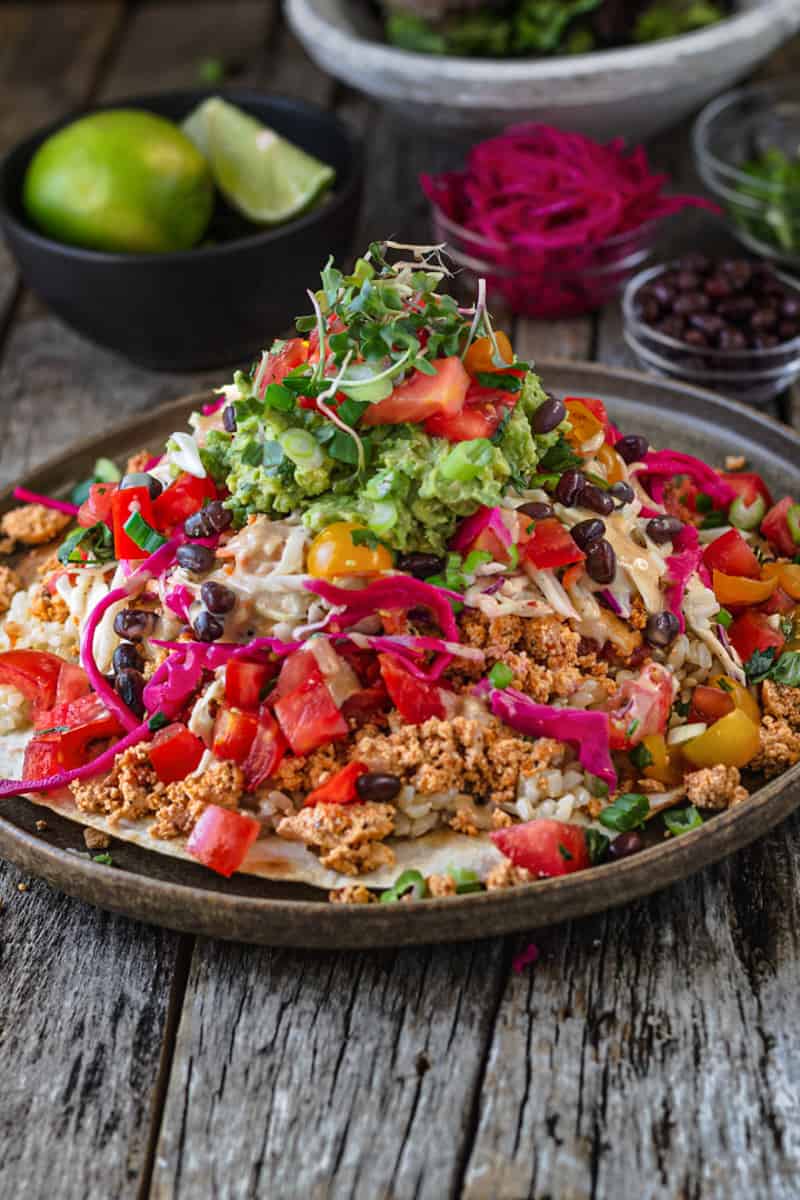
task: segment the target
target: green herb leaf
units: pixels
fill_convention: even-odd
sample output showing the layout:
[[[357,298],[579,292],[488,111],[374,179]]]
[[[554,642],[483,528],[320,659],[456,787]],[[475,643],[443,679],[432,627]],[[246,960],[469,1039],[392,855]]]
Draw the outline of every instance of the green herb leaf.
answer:
[[[704,514],[712,511],[714,507],[712,497],[707,494],[702,492],[698,492],[695,497],[695,503],[696,511]]]
[[[93,565],[113,560],[115,556],[112,532],[103,521],[92,526],[75,529],[65,540],[57,551],[58,561],[65,565],[70,564]]]
[[[643,823],[650,810],[649,800],[646,795],[634,793],[626,793],[621,795],[600,813],[598,819],[601,824],[617,832],[625,832],[635,829]]]
[[[590,861],[593,865],[597,865],[603,861],[606,857],[610,843],[610,839],[598,831],[590,828],[585,830],[585,839]]]
[[[371,550],[375,550],[381,546],[389,550],[393,553],[390,546],[371,530],[367,529],[353,529],[350,533],[351,540],[354,546],[366,546]]]
[[[565,861],[572,861],[573,856],[566,848],[562,843],[558,843],[557,848],[560,855]]]
[[[663,814],[664,824],[673,836],[678,836],[691,830],[701,827],[703,823],[701,816],[695,806],[690,805],[684,808],[669,810]]]
[[[726,608],[720,608],[719,610],[712,619],[716,623],[720,625],[724,628],[729,628],[733,620],[732,614]]]
[[[170,723],[170,719],[162,711],[158,711],[147,721],[148,729],[152,732],[156,732],[165,727]]]
[[[745,665],[746,676],[749,683],[758,683],[770,676],[776,661],[776,650],[773,645],[763,650],[756,650]]]
[[[630,751],[630,757],[631,761],[639,770],[643,770],[652,764],[654,760],[652,755],[644,743],[640,743]]]
[[[267,408],[277,411],[284,412],[291,412],[295,407],[295,396],[291,390],[279,384],[273,383],[268,385],[265,393],[264,402]]]
[[[519,377],[502,373],[478,372],[476,376],[477,382],[483,387],[497,391],[501,391],[516,394],[521,390],[523,382]]]
[[[781,654],[770,675],[771,679],[780,684],[792,687],[800,687],[800,652],[794,651],[786,651]]]
[[[544,472],[561,474],[571,468],[580,466],[583,460],[573,452],[572,448],[564,437],[560,436],[557,442],[547,450],[540,460],[539,465]]]
[[[700,526],[700,530],[705,530],[722,527],[729,524],[727,516],[724,512],[716,510],[711,510],[704,518]]]

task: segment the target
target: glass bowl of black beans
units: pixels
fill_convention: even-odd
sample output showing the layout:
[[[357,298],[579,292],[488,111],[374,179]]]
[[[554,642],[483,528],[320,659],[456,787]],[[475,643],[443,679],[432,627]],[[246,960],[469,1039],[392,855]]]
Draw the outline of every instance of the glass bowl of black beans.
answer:
[[[754,406],[764,406],[792,385],[800,376],[800,282],[776,271],[772,264],[761,260],[727,258],[714,260],[698,253],[642,271],[630,280],[623,295],[624,336],[643,367],[663,376],[682,379]]]

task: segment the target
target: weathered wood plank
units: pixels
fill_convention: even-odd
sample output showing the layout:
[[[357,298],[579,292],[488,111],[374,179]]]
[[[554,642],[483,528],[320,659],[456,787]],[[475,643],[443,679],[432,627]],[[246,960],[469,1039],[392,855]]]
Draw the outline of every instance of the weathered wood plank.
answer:
[[[149,1117],[158,1075],[162,1041],[179,936],[114,917],[58,894],[41,881],[27,881],[13,868],[0,862],[0,1096],[0,1140],[3,1146],[1,1193],[5,1196],[58,1196],[60,1200],[133,1199],[147,1156]]]
[[[514,342],[516,354],[522,361],[534,361],[538,358],[554,358],[586,360],[591,357],[593,334],[593,322],[590,316],[548,321],[536,321],[526,318],[517,318]]]
[[[501,943],[364,955],[257,951],[202,942],[196,948],[178,1037],[151,1190],[153,1199],[210,1197],[330,1200],[344,1196],[356,1200],[439,1198],[455,1193],[463,1144],[471,1124],[471,1105],[494,1016],[503,964]],[[257,1102],[257,1111],[245,1119],[240,1105],[244,1094]]]
[[[499,1012],[481,1097],[480,1120],[465,1179],[464,1200],[538,1200],[545,1197],[574,1200],[635,1194],[643,1200],[672,1200],[676,1197],[722,1200],[735,1194],[791,1200],[800,1166],[800,1041],[793,1016],[799,979],[797,886],[799,821],[795,818],[772,836],[723,865],[640,904],[537,935],[543,958],[523,975],[511,975]]]

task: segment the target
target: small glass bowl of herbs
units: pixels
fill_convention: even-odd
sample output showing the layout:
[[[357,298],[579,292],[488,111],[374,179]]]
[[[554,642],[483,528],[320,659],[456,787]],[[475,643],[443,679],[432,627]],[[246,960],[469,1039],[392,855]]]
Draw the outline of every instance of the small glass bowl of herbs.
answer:
[[[749,249],[800,270],[800,81],[785,80],[777,83],[742,89],[724,94],[706,107],[697,118],[692,135],[696,164],[705,184],[725,206],[732,220],[734,232]]]

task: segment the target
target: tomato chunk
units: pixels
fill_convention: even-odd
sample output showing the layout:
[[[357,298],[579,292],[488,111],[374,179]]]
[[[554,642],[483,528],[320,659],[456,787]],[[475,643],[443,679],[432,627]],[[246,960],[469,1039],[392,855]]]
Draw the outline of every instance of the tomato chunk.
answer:
[[[689,723],[700,722],[711,723],[733,711],[736,706],[732,695],[723,688],[705,685],[697,685],[693,691],[691,705],[687,719]]]
[[[465,407],[459,412],[453,415],[441,413],[429,417],[425,422],[425,430],[429,435],[445,439],[451,442],[469,441],[478,438],[491,438],[500,424],[506,409],[496,404],[486,402],[479,405]]]
[[[263,705],[259,713],[258,724],[247,754],[242,764],[245,780],[245,785],[248,791],[253,791],[274,774],[283,758],[287,743],[275,719],[269,709]]]
[[[218,757],[227,760],[243,763],[247,757],[258,727],[258,718],[255,713],[224,707],[218,713],[214,727],[212,746],[213,753]]]
[[[611,749],[629,749],[641,742],[645,736],[664,732],[671,709],[673,690],[673,677],[666,668],[656,663],[649,663],[643,667],[638,677],[626,680],[610,700],[608,707]]]
[[[79,526],[87,528],[102,522],[111,525],[112,498],[117,489],[117,483],[109,483],[99,482],[91,485],[87,499],[81,504],[76,519]]]
[[[800,549],[792,536],[787,519],[788,512],[794,505],[794,500],[790,497],[785,497],[771,508],[761,522],[761,533],[780,554],[786,557],[793,557]]]
[[[69,703],[57,706],[47,715],[58,722],[58,730],[36,734],[26,746],[23,770],[23,779],[36,779],[84,765],[94,756],[93,744],[105,741],[122,732],[117,718],[106,710],[97,694],[89,694]]]
[[[410,672],[399,657],[389,654],[379,654],[381,673],[391,700],[404,720],[410,724],[420,724],[432,717],[444,718],[446,714],[443,702],[441,689],[434,683],[418,679]]]
[[[785,640],[781,633],[773,627],[767,614],[752,610],[748,610],[735,618],[728,631],[728,637],[745,664],[756,651],[762,651],[772,647],[779,651]]]
[[[223,876],[230,877],[242,864],[250,848],[257,838],[260,831],[260,824],[255,818],[214,805],[209,805],[201,815],[188,839],[186,849],[197,860]]]
[[[22,693],[31,704],[34,717],[39,713],[52,708],[56,702],[58,683],[62,670],[67,664],[58,656],[49,652],[20,649],[0,653],[0,683],[12,686]]]
[[[590,860],[584,830],[578,826],[552,819],[543,818],[491,832],[490,836],[495,845],[515,866],[522,867],[541,878],[566,875],[590,867]]]
[[[389,396],[368,408],[361,418],[362,426],[369,427],[382,424],[396,424],[406,422],[421,422],[437,413],[451,415],[461,411],[471,381],[458,356],[434,360],[431,364],[435,370],[435,375],[428,375],[417,371],[405,382],[397,386]]]
[[[281,729],[293,752],[298,755],[304,755],[332,741],[347,735],[349,728],[341,712],[335,704],[328,688],[319,673],[319,682],[302,687],[279,699],[274,708]]]
[[[184,472],[152,502],[153,521],[158,530],[168,531],[183,523],[187,517],[200,510],[206,500],[217,499],[217,489],[211,477],[200,478]]]
[[[225,681],[225,695],[227,703],[235,708],[252,710],[258,708],[263,698],[263,692],[267,683],[278,674],[278,663],[260,663],[250,662],[240,659],[231,659],[226,666]]]
[[[154,526],[153,504],[146,486],[138,486],[115,491],[111,499],[111,508],[116,559],[144,559],[148,554],[127,533],[123,527],[133,512],[138,512],[148,525]]]
[[[196,769],[202,759],[205,749],[204,742],[181,722],[175,722],[158,731],[149,747],[148,752],[151,763],[160,781],[168,783],[184,779]]]
[[[760,579],[761,569],[756,555],[737,529],[731,529],[707,545],[702,553],[703,562],[710,571],[717,570],[728,576],[740,576],[756,579]]]
[[[577,545],[569,532],[557,518],[547,518],[536,523],[524,547],[524,555],[539,569],[551,569],[583,561],[586,557],[584,553]]]
[[[270,354],[261,373],[259,389],[259,396],[263,398],[269,385],[275,383],[279,384],[292,370],[308,361],[309,355],[309,343],[300,338],[293,338],[286,342],[277,354]]]
[[[751,506],[759,497],[763,498],[768,508],[773,505],[773,500],[767,485],[759,474],[752,472],[720,472],[721,478],[726,481],[746,506]]]
[[[314,806],[319,803],[342,804],[349,804],[355,802],[359,799],[356,787],[358,778],[368,772],[368,767],[361,762],[353,761],[336,773],[332,777],[309,793],[304,802],[304,807]]]

